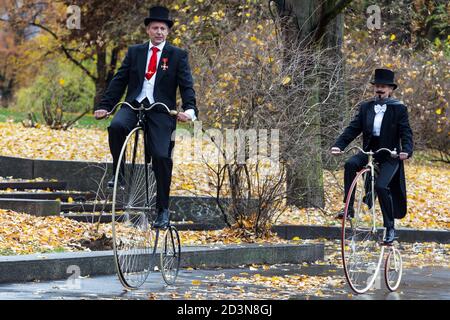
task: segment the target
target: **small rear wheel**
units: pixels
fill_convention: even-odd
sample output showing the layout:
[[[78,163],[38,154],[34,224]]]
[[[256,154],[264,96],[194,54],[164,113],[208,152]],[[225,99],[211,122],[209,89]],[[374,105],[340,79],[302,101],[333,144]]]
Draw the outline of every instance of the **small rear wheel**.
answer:
[[[385,262],[385,277],[386,285],[389,290],[393,292],[397,290],[400,284],[402,276],[402,260],[401,255],[399,250],[393,246],[392,246],[389,251],[388,255]]]
[[[176,281],[178,274],[180,266],[181,258],[181,247],[180,238],[177,230],[174,226],[169,226],[165,232],[162,244],[161,253],[161,271],[164,281],[169,285],[173,285]]]

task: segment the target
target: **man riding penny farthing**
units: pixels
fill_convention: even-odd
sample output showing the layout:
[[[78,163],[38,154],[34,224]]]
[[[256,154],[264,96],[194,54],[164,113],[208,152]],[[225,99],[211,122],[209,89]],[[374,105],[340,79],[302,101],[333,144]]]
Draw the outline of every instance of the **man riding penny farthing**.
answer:
[[[393,243],[396,238],[395,227],[395,219],[403,219],[407,212],[406,181],[403,161],[411,157],[413,152],[413,134],[409,123],[407,106],[392,97],[392,93],[398,87],[394,80],[394,72],[387,69],[376,69],[372,83],[375,97],[360,104],[358,112],[331,149],[331,153],[337,155],[343,154],[348,145],[362,133],[363,147],[353,147],[348,150],[359,149],[358,153],[347,160],[345,164],[344,181],[345,193],[343,201],[346,206],[338,213],[337,218],[342,219],[342,229],[341,250],[345,274],[351,289],[358,293],[363,293],[371,288],[380,269],[385,247],[390,248],[385,271],[387,287],[392,291],[398,287],[401,279],[401,255]],[[375,198],[378,197],[380,209],[376,208]],[[384,229],[378,220],[381,215]]]
[[[183,122],[195,120],[198,114],[192,76],[187,52],[168,43],[166,39],[173,24],[166,7],[155,6],[149,9],[150,14],[144,21],[150,41],[140,44],[130,46],[121,66],[111,81],[94,113],[96,119],[107,118],[120,105],[108,128],[110,150],[113,158],[113,176],[108,182],[108,187],[114,188],[113,215],[124,223],[113,223],[113,232],[116,260],[119,276],[124,286],[132,288],[140,286],[145,280],[148,274],[147,260],[150,253],[156,253],[158,230],[170,228],[169,205],[169,197],[173,165],[172,154],[174,143],[172,136],[176,128],[177,120]],[[183,112],[176,112],[176,92],[178,88],[181,95]],[[125,102],[119,102],[127,88]],[[156,219],[151,218],[154,212]]]

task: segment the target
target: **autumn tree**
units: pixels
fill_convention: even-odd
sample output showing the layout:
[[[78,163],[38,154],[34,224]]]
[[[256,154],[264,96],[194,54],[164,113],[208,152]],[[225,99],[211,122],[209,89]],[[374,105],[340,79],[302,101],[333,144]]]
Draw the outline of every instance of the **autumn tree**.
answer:
[[[48,36],[52,40],[42,47],[47,53],[54,52],[62,54],[65,58],[83,71],[95,84],[96,90],[94,104],[99,100],[107,84],[111,79],[120,61],[122,51],[131,41],[136,40],[146,10],[140,1],[105,1],[101,0],[87,1],[82,0],[76,1],[61,0],[57,1],[47,1],[27,0],[16,6],[12,2],[7,5],[8,18],[2,18],[3,22],[7,23],[11,26],[32,26],[40,34]],[[70,19],[77,19],[77,11],[69,9],[80,7],[79,15],[80,29],[75,24],[70,24]]]
[[[343,81],[331,81],[341,87],[338,91],[334,89],[331,97],[329,88],[321,88],[316,85],[323,82],[319,79],[325,75],[342,79],[343,71],[341,47],[343,36],[343,18],[342,11],[352,0],[331,0],[327,1],[309,0],[277,0],[268,2],[277,6],[275,11],[280,19],[282,38],[288,53],[310,49],[317,52],[324,52],[323,61],[334,61],[335,70],[322,70],[314,65],[308,66],[298,74],[293,75],[293,82],[303,82],[302,78],[312,79],[313,81],[304,85],[314,88],[316,94],[309,99],[308,106],[299,105],[298,109],[315,106],[310,113],[310,118],[305,129],[306,137],[310,142],[309,147],[297,155],[301,160],[299,166],[289,168],[288,178],[290,194],[290,203],[303,207],[323,207],[324,203],[322,169],[327,156],[321,151],[330,144],[333,136],[330,132],[330,128],[334,128],[333,123],[339,123],[340,113],[338,108],[333,108],[334,112],[330,112],[327,107],[330,104],[345,107]],[[289,54],[285,55],[285,64],[289,65],[291,59],[295,59],[295,52],[293,57]]]
[[[8,106],[12,99],[16,86],[17,88],[18,81],[17,77],[19,72],[18,60],[20,55],[20,46],[26,39],[29,35],[30,29],[22,24],[8,23],[8,21],[14,21],[18,18],[13,13],[7,9],[13,7],[17,8],[18,6],[17,1],[3,0],[0,3],[0,29],[0,106]]]

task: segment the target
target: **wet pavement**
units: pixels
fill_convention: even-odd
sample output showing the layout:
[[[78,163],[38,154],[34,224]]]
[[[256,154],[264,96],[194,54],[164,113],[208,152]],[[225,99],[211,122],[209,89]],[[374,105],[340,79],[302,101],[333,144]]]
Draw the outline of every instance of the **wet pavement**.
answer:
[[[0,299],[4,300],[15,299],[71,299],[166,299],[196,299],[209,300],[232,299],[328,299],[387,300],[429,299],[450,300],[450,269],[445,267],[429,267],[405,269],[400,287],[398,292],[391,293],[386,288],[382,277],[376,281],[375,288],[367,294],[361,295],[353,295],[344,281],[342,269],[327,265],[279,265],[270,267],[249,267],[234,269],[196,270],[182,270],[175,286],[165,286],[160,273],[156,272],[151,273],[146,282],[139,290],[129,291],[124,290],[116,276],[98,276],[90,278],[80,278],[61,281],[39,282],[16,284],[0,284]],[[279,281],[280,277],[290,276],[299,277],[299,275],[307,275],[316,280],[321,284],[314,290],[291,283],[289,287],[281,287],[268,285],[261,282],[236,282],[235,279],[259,279],[265,277]]]

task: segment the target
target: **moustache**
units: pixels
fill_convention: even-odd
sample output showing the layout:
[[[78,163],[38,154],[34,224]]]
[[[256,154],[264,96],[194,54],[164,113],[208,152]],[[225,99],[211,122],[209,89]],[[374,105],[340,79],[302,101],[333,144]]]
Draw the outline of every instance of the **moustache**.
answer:
[[[382,91],[376,91],[377,94],[383,94],[386,92]]]

